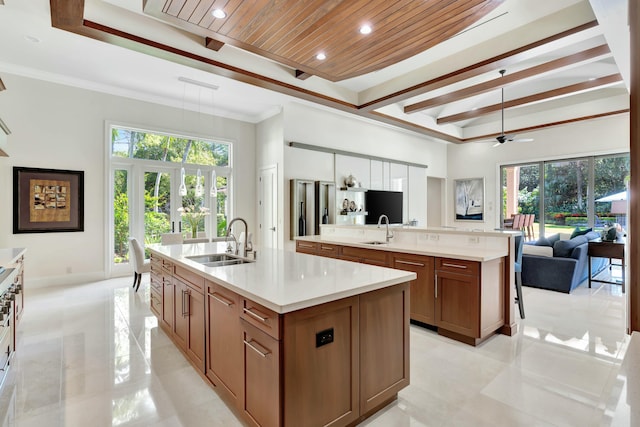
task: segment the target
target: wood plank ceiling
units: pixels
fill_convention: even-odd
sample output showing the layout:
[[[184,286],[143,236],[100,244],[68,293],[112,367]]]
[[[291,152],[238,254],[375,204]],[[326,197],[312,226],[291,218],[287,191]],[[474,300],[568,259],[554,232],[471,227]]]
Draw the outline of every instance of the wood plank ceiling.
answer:
[[[287,0],[224,1],[216,0],[146,0],[144,12],[217,42],[212,44],[216,50],[226,43],[290,66],[306,77],[315,75],[334,82],[358,76],[384,68],[420,53],[446,40],[472,25],[501,4],[504,0],[406,0],[393,2],[386,0],[313,0],[309,1]],[[224,10],[226,18],[215,18],[212,13],[216,9]],[[362,35],[359,30],[365,24],[376,30]],[[315,56],[323,52],[327,57],[323,61]]]

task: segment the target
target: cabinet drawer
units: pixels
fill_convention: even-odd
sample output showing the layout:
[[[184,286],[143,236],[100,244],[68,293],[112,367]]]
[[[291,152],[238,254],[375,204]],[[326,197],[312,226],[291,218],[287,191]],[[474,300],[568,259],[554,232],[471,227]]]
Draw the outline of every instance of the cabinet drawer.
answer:
[[[259,304],[247,299],[243,299],[241,318],[245,320],[272,337],[279,340],[281,331],[280,324],[280,315]]]
[[[195,289],[203,293],[204,291],[204,278],[198,274],[186,269],[176,265],[175,270],[175,276],[181,278],[183,282]]]
[[[158,317],[160,317],[162,312],[162,299],[161,294],[157,292],[152,288],[150,294],[150,308],[153,313]]]
[[[297,240],[299,241],[296,241],[296,251],[298,252],[312,254],[316,254],[317,250],[317,244],[313,242],[301,241]]]
[[[150,277],[150,286],[152,291],[157,291],[155,292],[161,293],[163,288],[163,278],[151,272]]]
[[[342,247],[341,255],[346,259],[351,260],[354,258],[359,258],[362,263],[377,265],[382,266],[388,266],[388,255],[387,251],[367,249],[351,247],[347,246]]]
[[[318,243],[317,254],[322,256],[335,258],[338,257],[339,251],[340,246],[324,243]]]
[[[172,275],[174,272],[174,265],[168,260],[163,258],[162,261],[162,268],[166,274]]]
[[[441,271],[445,271],[459,274],[472,275],[479,275],[479,263],[475,261],[471,261],[455,259],[443,258],[436,258],[436,270]]]

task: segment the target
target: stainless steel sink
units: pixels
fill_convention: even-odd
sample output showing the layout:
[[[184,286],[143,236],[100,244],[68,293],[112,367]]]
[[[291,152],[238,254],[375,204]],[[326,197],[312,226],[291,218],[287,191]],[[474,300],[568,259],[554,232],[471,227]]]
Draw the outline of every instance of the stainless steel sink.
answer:
[[[369,241],[365,242],[361,242],[364,244],[373,245],[382,245],[387,244],[387,242],[381,241]]]
[[[248,263],[254,262],[255,261],[242,258],[238,257],[224,253],[225,254],[212,254],[192,256],[187,256],[186,258],[201,264],[205,266],[213,267],[233,265]]]

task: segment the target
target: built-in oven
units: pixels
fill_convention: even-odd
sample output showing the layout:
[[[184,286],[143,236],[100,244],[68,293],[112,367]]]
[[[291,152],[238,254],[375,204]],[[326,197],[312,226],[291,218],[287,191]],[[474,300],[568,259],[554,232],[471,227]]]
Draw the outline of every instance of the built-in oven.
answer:
[[[14,311],[17,289],[14,280],[17,273],[14,269],[6,269],[0,276],[0,387],[3,383],[9,369],[14,351],[14,339],[15,335],[14,324]]]

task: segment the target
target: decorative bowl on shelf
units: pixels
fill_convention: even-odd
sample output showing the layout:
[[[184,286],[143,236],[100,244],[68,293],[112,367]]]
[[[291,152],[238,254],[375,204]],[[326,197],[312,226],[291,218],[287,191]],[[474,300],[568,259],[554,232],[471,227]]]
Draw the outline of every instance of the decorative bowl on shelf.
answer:
[[[357,186],[357,182],[355,177],[351,174],[349,176],[345,178],[344,182],[347,187],[353,187]]]

